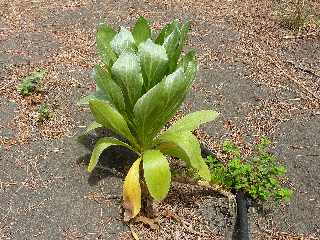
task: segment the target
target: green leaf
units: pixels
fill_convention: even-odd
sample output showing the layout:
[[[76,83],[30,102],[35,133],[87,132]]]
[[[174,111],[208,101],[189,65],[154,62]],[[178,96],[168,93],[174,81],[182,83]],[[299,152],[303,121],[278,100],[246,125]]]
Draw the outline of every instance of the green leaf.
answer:
[[[169,73],[173,72],[176,68],[178,59],[176,58],[178,54],[179,49],[180,37],[180,31],[178,27],[175,27],[175,28],[170,35],[167,36],[164,41],[163,45],[166,50],[169,60]]]
[[[143,80],[139,63],[139,58],[133,53],[126,52],[121,54],[117,60],[114,64],[111,71],[113,76],[114,81],[119,85],[121,89],[125,99],[129,105],[127,108],[132,109],[137,100],[141,94],[143,84]]]
[[[186,41],[188,31],[190,27],[190,25],[189,21],[185,22],[181,27],[178,21],[174,20],[168,24],[163,28],[158,36],[155,41],[156,45],[157,44],[163,45],[166,49],[167,54],[169,59],[169,73],[173,72],[176,69],[177,63],[179,59],[184,45]]]
[[[125,143],[117,139],[109,137],[105,137],[100,139],[99,139],[95,145],[91,157],[88,167],[88,171],[90,172],[94,171],[93,170],[96,166],[100,156],[104,150],[111,146],[116,145],[124,146],[133,151],[135,151],[132,147]]]
[[[168,24],[164,27],[162,29],[157,37],[154,42],[157,44],[162,45],[166,36],[166,33],[170,23]]]
[[[101,124],[106,128],[108,128],[121,135],[127,138],[130,142],[132,144],[136,147],[136,141],[134,137],[132,135],[125,120],[119,112],[113,108],[106,102],[99,100],[90,100],[89,104],[90,106],[91,111],[95,118],[97,122]]]
[[[79,105],[88,105],[90,100],[99,100],[108,101],[109,103],[110,99],[102,90],[98,89],[96,90],[98,91],[93,92],[86,96],[80,99],[77,103]]]
[[[196,58],[195,54],[195,50],[192,50],[190,51],[181,58],[178,65],[179,67],[181,66],[186,70],[190,61],[194,61]]]
[[[280,188],[280,189],[276,191],[275,195],[275,199],[278,200],[283,200],[287,202],[289,202],[293,195],[293,191],[291,189],[287,188]]]
[[[18,92],[22,95],[25,96],[29,95],[38,88],[39,85],[41,81],[45,76],[47,74],[47,70],[43,69],[39,69],[34,71],[30,74],[31,75],[25,77],[22,81],[17,87]]]
[[[223,151],[234,156],[239,157],[241,153],[239,148],[230,140],[224,140],[223,145]],[[231,164],[234,161],[230,161]]]
[[[199,175],[205,180],[210,181],[211,177],[209,169],[201,155],[200,145],[197,138],[190,132],[179,132],[175,133],[168,134],[159,138],[159,143],[160,143],[159,147],[160,151],[164,153],[172,156],[177,157],[185,161],[190,166],[197,170]]]
[[[275,166],[274,168],[274,172],[275,171],[277,175],[282,176],[287,172],[287,171],[286,167],[282,166]]]
[[[149,38],[151,38],[151,30],[148,22],[144,17],[140,16],[135,25],[132,31],[132,34],[133,36],[137,47],[140,43],[145,41]]]
[[[98,27],[96,36],[97,50],[99,53],[101,57],[103,62],[109,66],[112,66],[113,62],[116,60],[116,56],[112,49],[110,45],[111,40],[113,39],[116,34],[116,32],[110,27],[105,24],[100,24]]]
[[[121,29],[119,33],[115,35],[111,42],[111,46],[113,50],[116,54],[120,55],[124,52],[131,52],[135,50],[136,48],[135,41],[130,31],[123,27],[121,27]]]
[[[197,62],[195,58],[188,62],[188,63],[186,68],[184,68],[185,76],[187,84],[187,89],[189,90],[191,87],[196,77],[197,69]]]
[[[188,32],[190,28],[190,22],[188,21],[186,21],[183,25],[181,29],[180,36],[180,40],[179,45],[176,52],[175,53],[174,58],[173,56],[174,60],[172,61],[177,62],[181,54],[183,47],[185,44],[187,37]]]
[[[123,188],[123,206],[125,210],[125,221],[128,221],[133,218],[140,212],[141,206],[141,195],[140,178],[140,174],[139,176],[141,157],[134,162],[125,178]]]
[[[154,137],[165,124],[173,115],[177,110],[180,106],[186,94],[187,82],[185,81],[184,74],[182,68],[179,68],[173,73],[169,75],[154,87],[146,93],[139,99],[134,107],[134,111],[135,121],[137,128],[137,132],[139,136],[141,142],[145,147],[149,145]]]
[[[97,121],[94,121],[90,123],[85,130],[79,137],[78,139],[81,140],[83,139],[83,137],[92,131],[98,128],[102,128],[104,126],[102,125],[101,124],[96,122]]]
[[[172,21],[165,26],[160,32],[158,36],[155,41],[156,44],[160,44],[161,45],[163,44],[166,37],[170,35],[175,28],[180,28],[180,25],[178,21],[176,20],[174,20]]]
[[[163,135],[172,133],[192,131],[197,128],[200,126],[198,125],[211,121],[213,121],[219,114],[218,112],[207,110],[201,110],[203,111],[199,111],[191,113],[179,120],[170,127],[167,131],[163,133]]]
[[[143,155],[143,161],[144,177],[149,191],[152,197],[158,201],[163,200],[167,195],[170,187],[171,179],[171,174],[169,164],[165,156],[158,150],[147,150]]]
[[[104,93],[108,96],[109,96],[110,101],[115,108],[120,112],[123,113],[125,109],[125,104],[123,96],[120,87],[112,80],[111,75],[108,71],[104,70],[101,66],[97,65],[95,67],[93,76],[99,88],[104,91]]]
[[[162,80],[166,73],[167,67],[168,59],[165,48],[163,46],[155,44],[152,40],[149,39],[145,42],[140,44],[138,50],[138,54],[140,58],[142,70],[146,80],[144,83],[146,91],[148,90]]]

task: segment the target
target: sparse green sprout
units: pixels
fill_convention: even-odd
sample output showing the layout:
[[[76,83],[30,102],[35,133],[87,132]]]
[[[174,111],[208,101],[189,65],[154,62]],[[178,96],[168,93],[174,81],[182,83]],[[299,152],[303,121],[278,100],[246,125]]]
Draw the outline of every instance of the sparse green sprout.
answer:
[[[20,94],[24,96],[30,95],[32,92],[36,91],[41,81],[45,75],[46,75],[47,71],[43,69],[40,69],[33,72],[28,76],[23,79],[22,82],[18,85],[17,89]]]
[[[253,199],[263,201],[271,199],[278,201],[282,200],[289,201],[293,193],[290,189],[282,186],[280,181],[282,176],[286,173],[286,168],[276,163],[276,157],[268,151],[268,147],[271,142],[267,138],[262,138],[259,144],[257,144],[255,154],[251,159],[246,162],[241,158],[240,149],[233,143],[229,140],[224,141],[223,146],[223,151],[228,154],[229,158],[228,164],[224,165],[214,157],[210,156],[206,157],[206,163],[208,164],[211,174],[211,182],[223,186],[228,189],[240,190],[245,192]]]
[[[113,145],[121,145],[137,153],[139,157],[132,165],[125,179],[123,189],[123,205],[125,209],[125,221],[133,218],[140,212],[141,204],[141,195],[150,195],[154,200],[161,201],[167,196],[171,183],[171,173],[167,155],[179,158],[186,162],[187,166],[195,169],[202,179],[210,181],[210,172],[201,155],[200,144],[191,132],[201,124],[214,120],[219,114],[214,111],[199,111],[188,115],[178,121],[165,131],[161,131],[165,125],[177,112],[184,100],[196,76],[197,68],[197,63],[194,50],[182,55],[182,49],[185,43],[189,27],[189,22],[182,24],[175,20],[167,24],[154,40],[148,21],[140,17],[131,31],[123,27],[117,32],[105,24],[99,25],[96,36],[97,48],[103,63],[95,66],[93,75],[96,82],[96,92],[82,100],[82,104],[89,104],[91,111],[97,122],[88,126],[86,133],[99,127],[108,128],[127,139],[125,143],[115,138],[105,137],[98,140],[92,153],[88,168],[89,173],[96,167],[99,157],[104,150]],[[144,192],[140,185],[141,181],[146,185],[149,193]]]
[[[239,155],[240,157],[240,152],[239,148],[236,147],[233,142],[229,140],[225,140],[223,143],[223,151],[226,153],[228,153],[238,157]]]
[[[277,190],[275,194],[275,199],[278,201],[285,200],[283,201],[289,202],[291,200],[293,193],[293,191],[291,189],[287,188],[281,188]]]
[[[48,119],[52,117],[53,113],[51,112],[46,104],[44,104],[40,106],[37,111],[38,115],[38,120],[39,122],[43,122],[43,121]]]

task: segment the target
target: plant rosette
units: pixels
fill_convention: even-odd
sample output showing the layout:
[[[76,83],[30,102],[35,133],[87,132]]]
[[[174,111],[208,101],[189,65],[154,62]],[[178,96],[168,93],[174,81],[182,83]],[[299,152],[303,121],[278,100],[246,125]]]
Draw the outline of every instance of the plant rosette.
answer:
[[[210,181],[211,177],[209,169],[201,155],[200,145],[197,139],[191,132],[200,125],[213,120],[218,116],[217,112],[208,110],[195,112],[187,115],[178,121],[165,131],[161,131],[165,125],[175,114],[183,102],[195,79],[197,70],[197,63],[194,50],[182,55],[182,49],[187,37],[189,22],[182,24],[175,20],[167,24],[155,38],[148,22],[141,16],[135,24],[131,32],[124,27],[117,32],[109,26],[102,24],[98,26],[96,37],[97,49],[103,63],[95,66],[93,76],[96,82],[96,91],[88,96],[80,100],[80,104],[88,104],[96,120],[85,129],[84,135],[97,128],[107,128],[124,137],[128,141],[123,141],[110,137],[102,137],[96,143],[88,167],[89,173],[95,168],[103,151],[109,147],[115,145],[123,146],[138,154],[138,157],[131,166],[125,178],[123,186],[123,206],[125,210],[125,221],[129,220],[135,217],[141,210],[141,199],[143,195],[150,195],[155,201],[161,201],[167,196],[171,183],[171,173],[167,156],[177,157],[186,162],[187,166],[193,168],[203,180]],[[147,194],[142,190],[140,183],[145,184],[148,190]]]

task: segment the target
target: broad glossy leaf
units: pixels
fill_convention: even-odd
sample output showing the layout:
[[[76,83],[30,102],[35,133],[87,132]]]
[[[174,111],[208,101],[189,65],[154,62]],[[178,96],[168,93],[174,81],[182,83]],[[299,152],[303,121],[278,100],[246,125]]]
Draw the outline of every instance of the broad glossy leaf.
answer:
[[[162,80],[166,73],[167,67],[168,59],[165,48],[163,46],[155,44],[152,40],[149,39],[145,42],[140,44],[138,50],[138,54],[140,59],[141,67],[145,77],[144,80],[145,89],[148,90]]]
[[[151,31],[150,26],[148,22],[144,17],[140,16],[135,25],[132,31],[132,34],[134,38],[137,47],[140,43],[145,41],[150,38],[151,38]]]
[[[100,139],[99,139],[95,145],[91,157],[88,167],[88,171],[90,172],[94,171],[93,170],[96,166],[100,156],[104,150],[111,146],[116,145],[124,146],[133,151],[135,151],[132,147],[125,143],[117,139],[109,137],[105,137]]]
[[[96,37],[97,49],[101,57],[103,62],[109,66],[111,66],[116,59],[116,55],[115,54],[111,47],[110,43],[116,34],[116,32],[110,27],[105,24],[100,24],[98,27]]]
[[[145,146],[152,143],[151,142],[155,136],[168,120],[177,110],[180,106],[186,94],[186,90],[188,86],[188,82],[186,82],[182,68],[179,68],[173,73],[169,75],[154,87],[146,93],[139,99],[134,107],[134,114],[137,128],[137,132],[139,136],[141,143]]]
[[[175,27],[173,31],[165,38],[163,45],[166,50],[169,60],[169,73],[173,72],[176,68],[178,59],[175,57],[178,55],[180,39],[180,31],[178,27]]]
[[[128,101],[129,105],[127,108],[132,109],[137,100],[141,94],[143,84],[143,80],[141,72],[141,68],[139,62],[139,58],[133,53],[127,52],[123,52],[119,57],[112,67],[112,73],[114,81],[119,85],[122,91],[124,98]]]
[[[134,162],[125,178],[123,188],[123,205],[125,209],[125,221],[128,221],[133,218],[140,212],[141,206],[141,195],[140,178],[140,174],[139,176],[141,157]]]
[[[181,132],[193,131],[194,129],[199,127],[199,125],[207,122],[212,121],[219,115],[219,113],[215,111],[205,110],[201,110],[203,111],[199,111],[191,113],[179,120],[175,123],[165,132],[164,132],[162,136],[166,134]]]
[[[160,145],[159,146],[160,151],[166,154],[176,157],[180,158],[186,162],[190,166],[197,170],[199,175],[204,179],[208,181],[211,179],[210,172],[208,168],[201,155],[200,145],[197,138],[190,132],[178,132],[164,135],[159,138]]]
[[[113,106],[120,112],[123,113],[125,109],[125,104],[123,96],[120,87],[112,80],[111,75],[108,71],[104,70],[101,66],[97,65],[96,64],[94,71],[94,78],[99,88],[104,91],[107,96],[109,96],[110,101]]]
[[[136,145],[136,141],[134,137],[132,135],[125,120],[119,112],[113,108],[106,102],[99,100],[91,100],[89,103],[91,111],[95,118],[98,123],[102,124],[105,128],[109,128],[115,132],[123,136],[129,140],[135,147]]]
[[[155,41],[156,44],[160,44],[161,45],[163,44],[166,37],[171,34],[174,29],[177,28],[179,29],[180,28],[180,24],[179,24],[178,20],[174,20],[172,21],[165,26],[160,32],[158,36]]]
[[[90,100],[93,100],[98,99],[96,100],[110,101],[109,95],[108,97],[102,90],[98,89],[96,90],[98,91],[93,92],[86,96],[80,99],[77,103],[79,105],[88,105]]]
[[[143,155],[143,162],[144,176],[148,189],[150,193],[153,198],[159,201],[163,200],[167,195],[170,187],[171,179],[171,174],[169,164],[165,156],[158,150],[147,150]]]
[[[131,52],[135,50],[136,48],[135,41],[130,31],[123,27],[122,26],[120,32],[115,35],[111,42],[111,46],[114,52],[118,55],[119,55],[124,52]]]
[[[167,53],[169,57],[169,73],[175,70],[182,51],[184,45],[186,41],[188,30],[189,32],[190,25],[189,21],[185,22],[180,29],[180,25],[177,20],[175,20],[166,26],[163,30],[159,35],[156,41],[156,43],[162,44],[166,47]]]

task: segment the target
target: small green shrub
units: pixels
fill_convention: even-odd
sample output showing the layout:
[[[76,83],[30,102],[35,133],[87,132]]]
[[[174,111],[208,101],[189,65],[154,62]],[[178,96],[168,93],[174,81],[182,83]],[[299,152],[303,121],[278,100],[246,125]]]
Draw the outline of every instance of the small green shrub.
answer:
[[[219,113],[212,111],[201,111],[189,114],[177,122],[165,131],[161,131],[167,122],[179,109],[196,76],[197,68],[195,53],[191,51],[182,56],[182,49],[187,37],[189,26],[188,22],[181,25],[177,20],[168,23],[155,38],[152,37],[150,25],[144,18],[140,17],[131,31],[123,27],[117,32],[105,24],[99,25],[96,37],[97,48],[103,63],[95,67],[93,75],[97,85],[96,92],[82,99],[81,103],[88,103],[96,121],[89,125],[85,134],[99,127],[108,128],[127,139],[126,143],[115,138],[105,137],[98,140],[92,153],[88,168],[89,173],[96,167],[99,157],[104,150],[113,145],[123,146],[137,153],[139,157],[132,165],[125,179],[123,189],[123,205],[125,209],[125,221],[133,218],[141,211],[141,195],[148,196],[149,193],[153,199],[160,201],[166,197],[171,183],[171,173],[166,155],[177,157],[185,161],[189,167],[193,167],[203,179],[210,180],[210,172],[201,155],[200,146],[192,131],[201,124],[215,119]],[[145,187],[141,187],[140,183],[147,187],[148,192],[144,192]]]
[[[25,96],[29,95],[37,89],[41,81],[45,75],[46,75],[47,71],[43,69],[41,69],[33,72],[28,76],[24,78],[17,88],[18,92],[22,95]]]
[[[228,189],[240,190],[246,192],[252,199],[264,201],[271,199],[278,201],[282,200],[289,201],[292,195],[292,191],[290,189],[281,186],[280,178],[286,173],[286,168],[276,163],[276,157],[268,151],[268,147],[271,142],[263,137],[260,143],[256,145],[255,154],[249,161],[244,162],[241,156],[239,148],[235,146],[235,144],[228,140],[224,141],[223,146],[223,151],[230,157],[228,162],[225,166],[214,157],[208,156],[206,160],[207,163],[211,172],[211,182],[222,186]]]
[[[53,114],[52,113],[49,109],[47,105],[45,104],[44,104],[40,106],[37,111],[38,115],[38,120],[39,122],[43,122],[43,121],[48,119],[52,117]]]

